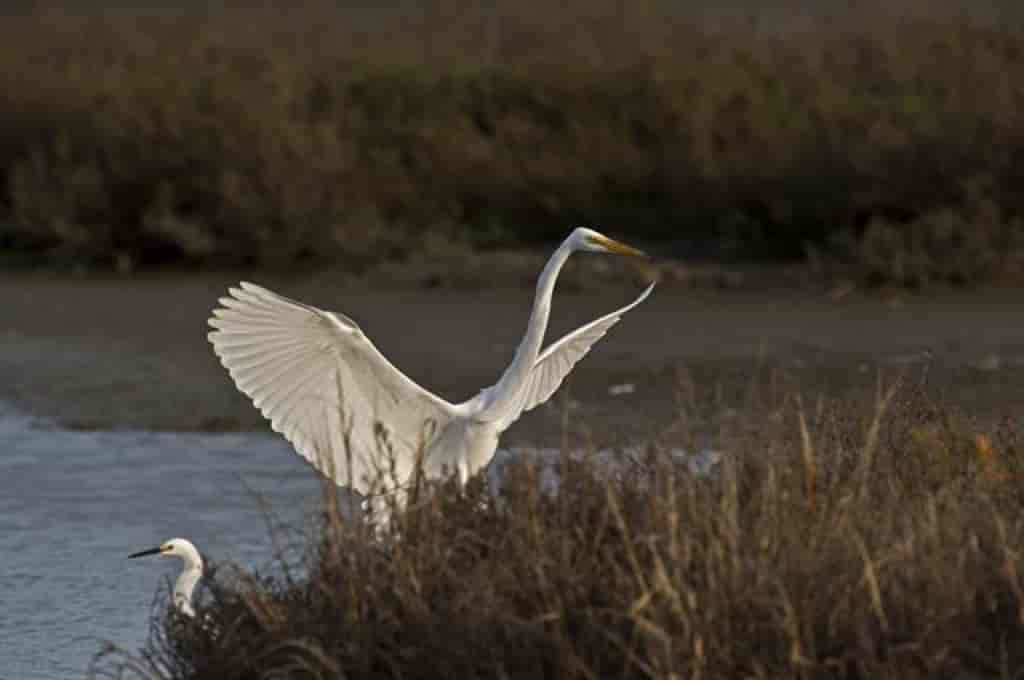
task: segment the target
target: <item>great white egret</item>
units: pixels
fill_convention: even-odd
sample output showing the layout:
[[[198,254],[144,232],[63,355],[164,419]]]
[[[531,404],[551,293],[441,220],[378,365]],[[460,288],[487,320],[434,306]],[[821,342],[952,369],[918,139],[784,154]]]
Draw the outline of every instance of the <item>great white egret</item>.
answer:
[[[580,327],[540,352],[549,317],[552,296],[558,273],[572,252],[587,251],[644,257],[644,253],[587,228],[577,228],[556,248],[537,281],[535,299],[525,334],[501,380],[463,403],[453,404],[422,388],[390,363],[351,318],[297,302],[245,281],[229,292],[208,322],[214,329],[208,336],[214,350],[238,387],[307,461],[338,484],[351,487],[371,499],[383,493],[395,493],[399,506],[405,502],[402,493],[418,468],[428,480],[454,473],[462,484],[488,464],[495,454],[500,434],[524,413],[548,400],[574,366],[624,314],[644,300],[655,286],[652,282],[632,303]]]
[[[202,576],[203,568],[203,561],[198,551],[192,543],[186,539],[180,538],[175,538],[165,542],[158,547],[130,554],[128,558],[135,558],[152,555],[176,556],[182,558],[185,567],[175,582],[173,593],[174,606],[182,614],[189,617],[195,617],[195,612],[191,604],[193,590]]]

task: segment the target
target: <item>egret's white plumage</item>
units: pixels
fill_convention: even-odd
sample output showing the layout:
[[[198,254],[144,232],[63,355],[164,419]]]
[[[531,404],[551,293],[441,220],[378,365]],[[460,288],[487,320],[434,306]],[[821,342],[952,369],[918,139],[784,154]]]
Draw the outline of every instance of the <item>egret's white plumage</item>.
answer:
[[[192,605],[192,594],[196,585],[203,575],[203,561],[196,547],[187,539],[175,538],[165,542],[158,547],[134,553],[128,558],[135,558],[150,555],[177,556],[181,558],[185,564],[183,570],[176,580],[173,591],[174,606],[181,613],[189,617],[195,617],[195,612]]]
[[[489,463],[497,447],[499,435],[524,413],[549,399],[573,367],[623,314],[642,302],[653,289],[653,283],[630,304],[577,329],[540,352],[550,312],[551,298],[559,271],[572,252],[583,250],[638,256],[643,253],[586,228],[575,229],[550,258],[538,280],[535,301],[524,338],[499,382],[461,404],[452,404],[422,388],[390,363],[351,319],[339,313],[321,310],[244,281],[221,301],[209,322],[214,329],[207,337],[237,386],[304,458],[335,481],[367,495],[400,490],[409,480],[418,463],[427,479],[455,473],[463,483]]]

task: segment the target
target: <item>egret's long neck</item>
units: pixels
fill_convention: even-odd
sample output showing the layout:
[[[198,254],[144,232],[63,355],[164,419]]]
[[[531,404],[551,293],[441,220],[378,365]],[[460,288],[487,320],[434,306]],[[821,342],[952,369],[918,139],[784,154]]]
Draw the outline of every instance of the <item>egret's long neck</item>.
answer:
[[[494,398],[487,405],[485,414],[498,416],[515,407],[521,392],[536,362],[548,323],[551,306],[551,300],[558,275],[562,267],[574,249],[568,239],[550,257],[537,282],[534,304],[525,334],[511,363],[493,389]]]
[[[188,616],[194,616],[194,610],[191,603],[194,588],[202,576],[203,564],[199,554],[188,555],[183,558],[185,563],[184,569],[177,579],[175,584],[173,593],[175,606],[182,613]]]

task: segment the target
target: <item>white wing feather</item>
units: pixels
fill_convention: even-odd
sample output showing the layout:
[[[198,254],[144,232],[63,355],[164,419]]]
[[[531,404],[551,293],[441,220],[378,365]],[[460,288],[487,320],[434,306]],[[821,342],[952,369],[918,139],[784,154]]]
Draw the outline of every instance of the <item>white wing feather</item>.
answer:
[[[323,474],[364,494],[380,489],[378,482],[388,483],[394,474],[402,481],[413,467],[417,456],[454,416],[454,406],[419,386],[389,362],[351,319],[286,298],[256,285],[242,281],[240,289],[230,288],[231,297],[222,298],[209,323],[215,330],[207,336],[240,391],[250,397],[275,431],[281,433],[307,461]]]
[[[538,358],[522,391],[517,408],[502,420],[500,429],[505,429],[526,412],[547,401],[558,388],[573,368],[589,351],[594,344],[629,311],[646,299],[655,286],[653,282],[630,304],[597,319],[567,334],[544,350]]]

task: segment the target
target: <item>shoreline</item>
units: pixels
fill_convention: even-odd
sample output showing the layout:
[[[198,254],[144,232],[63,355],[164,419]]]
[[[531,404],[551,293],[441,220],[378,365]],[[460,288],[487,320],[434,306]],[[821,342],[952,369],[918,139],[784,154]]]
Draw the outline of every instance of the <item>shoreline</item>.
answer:
[[[500,376],[522,334],[532,301],[532,289],[522,287],[452,288],[374,287],[324,274],[302,277],[234,272],[192,275],[170,274],[106,277],[3,274],[0,282],[0,399],[23,411],[75,429],[140,429],[192,431],[270,431],[259,412],[237,391],[206,340],[208,316],[228,287],[247,277],[287,296],[352,316],[389,360],[420,384],[454,402],[468,398]],[[572,372],[568,387],[510,431],[513,442],[522,437],[549,439],[561,430],[560,406],[572,399],[586,420],[613,430],[628,423],[644,430],[673,418],[677,371],[684,367],[701,375],[701,381],[747,381],[760,360],[826,386],[826,373],[851,381],[868,366],[910,366],[930,349],[944,389],[978,408],[1024,402],[1024,324],[1009,323],[1024,307],[1024,291],[1003,289],[886,301],[854,293],[839,298],[795,289],[757,290],[695,289],[663,284],[639,307],[628,314]],[[606,282],[579,290],[570,285],[556,291],[547,343],[639,294],[636,284]],[[610,395],[610,387],[632,383],[631,394]]]

